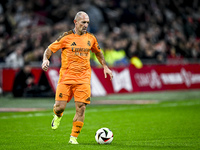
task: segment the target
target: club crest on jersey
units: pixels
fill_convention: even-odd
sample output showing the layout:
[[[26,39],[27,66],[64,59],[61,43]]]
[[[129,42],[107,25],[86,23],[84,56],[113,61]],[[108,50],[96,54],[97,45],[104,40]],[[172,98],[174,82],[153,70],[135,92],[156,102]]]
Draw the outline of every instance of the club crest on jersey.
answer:
[[[91,44],[89,40],[87,44],[89,46],[91,46]]]

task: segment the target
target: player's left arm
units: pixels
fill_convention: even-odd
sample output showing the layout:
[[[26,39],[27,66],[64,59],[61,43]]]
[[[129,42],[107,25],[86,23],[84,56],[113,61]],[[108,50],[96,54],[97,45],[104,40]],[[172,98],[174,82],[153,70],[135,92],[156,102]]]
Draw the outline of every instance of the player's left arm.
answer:
[[[104,73],[106,79],[107,77],[107,73],[109,75],[111,80],[112,80],[113,76],[112,72],[108,67],[106,64],[105,59],[103,55],[102,51],[95,53],[96,56],[98,60],[103,67],[104,69]]]

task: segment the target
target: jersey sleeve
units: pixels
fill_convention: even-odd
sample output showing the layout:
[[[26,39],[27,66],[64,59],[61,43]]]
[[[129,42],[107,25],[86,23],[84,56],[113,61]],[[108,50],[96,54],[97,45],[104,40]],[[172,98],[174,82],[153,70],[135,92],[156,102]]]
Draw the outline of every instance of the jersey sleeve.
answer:
[[[97,41],[96,37],[94,35],[93,37],[94,43],[91,49],[92,52],[95,53],[102,51],[101,50]]]
[[[57,40],[48,46],[49,49],[54,53],[63,48],[64,48],[64,44],[66,41],[66,37],[67,33],[63,33]]]

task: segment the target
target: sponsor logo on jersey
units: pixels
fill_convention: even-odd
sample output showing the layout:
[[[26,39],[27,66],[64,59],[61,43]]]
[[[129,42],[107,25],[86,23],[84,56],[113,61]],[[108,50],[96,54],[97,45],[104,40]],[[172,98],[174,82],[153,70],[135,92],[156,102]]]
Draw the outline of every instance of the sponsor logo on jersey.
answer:
[[[75,52],[74,55],[79,56],[86,56],[87,57],[90,50],[91,49],[85,48],[78,48],[72,47],[72,52]]]

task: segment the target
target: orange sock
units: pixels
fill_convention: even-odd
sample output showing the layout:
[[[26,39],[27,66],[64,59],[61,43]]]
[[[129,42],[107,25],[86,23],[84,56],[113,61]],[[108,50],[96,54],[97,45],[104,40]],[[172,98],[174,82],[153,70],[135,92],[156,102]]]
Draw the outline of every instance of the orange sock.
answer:
[[[55,108],[53,108],[54,114],[55,114],[59,117],[62,117],[63,116],[63,112],[61,113],[57,113],[55,110]]]
[[[78,136],[80,133],[84,123],[80,121],[75,121],[77,122],[73,122],[72,133],[71,131],[71,136],[75,137],[79,137]]]

